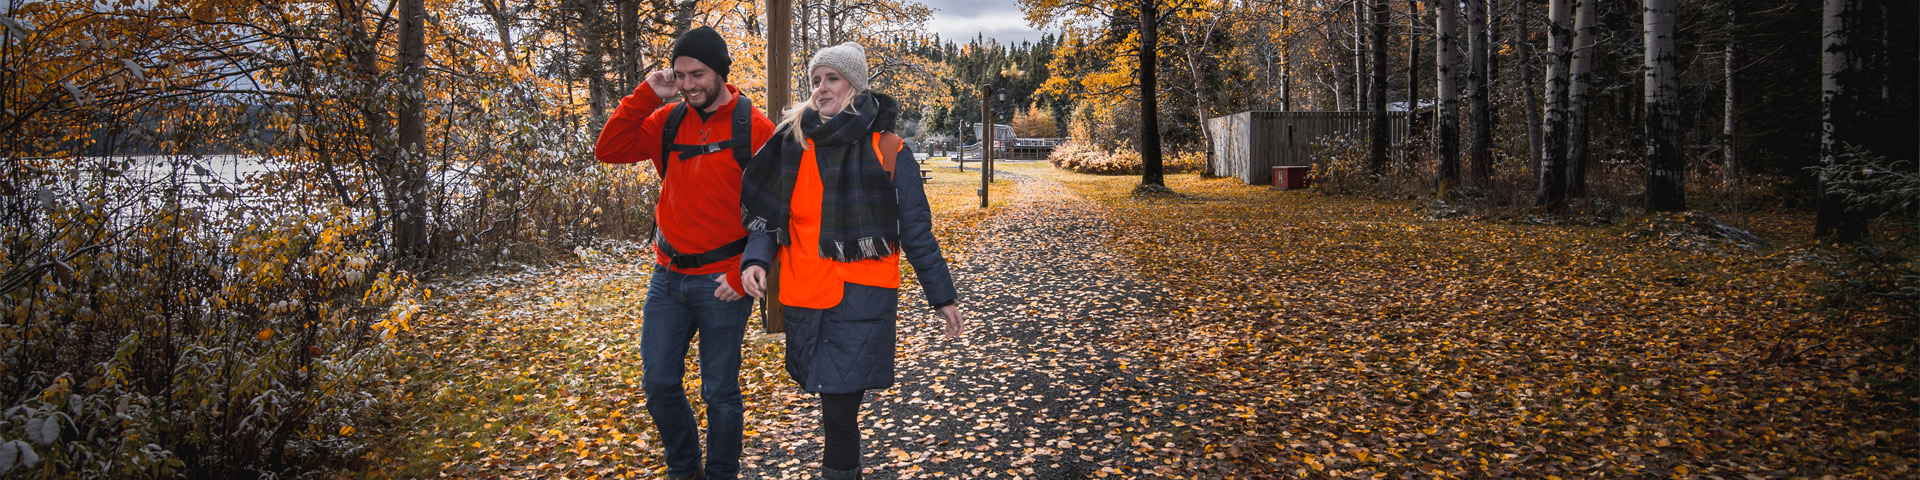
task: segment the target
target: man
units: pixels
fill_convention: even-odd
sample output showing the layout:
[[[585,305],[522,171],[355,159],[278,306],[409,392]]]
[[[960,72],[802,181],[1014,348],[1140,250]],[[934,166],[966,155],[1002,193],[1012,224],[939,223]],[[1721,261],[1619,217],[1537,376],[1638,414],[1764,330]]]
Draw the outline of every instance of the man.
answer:
[[[656,72],[623,99],[601,132],[594,154],[603,163],[631,163],[650,159],[663,180],[655,215],[656,263],[643,312],[642,340],[643,384],[648,410],[664,441],[669,478],[730,479],[737,477],[742,446],[743,408],[738,379],[741,345],[753,300],[742,295],[738,262],[746,242],[739,203],[744,162],[772,136],[773,124],[726,80],[732,63],[724,39],[711,28],[701,27],[686,33],[673,44],[671,70]],[[686,353],[696,333],[700,343],[701,399],[707,404],[707,439],[704,469],[697,422],[682,386]],[[684,102],[663,106],[663,98],[680,93]]]

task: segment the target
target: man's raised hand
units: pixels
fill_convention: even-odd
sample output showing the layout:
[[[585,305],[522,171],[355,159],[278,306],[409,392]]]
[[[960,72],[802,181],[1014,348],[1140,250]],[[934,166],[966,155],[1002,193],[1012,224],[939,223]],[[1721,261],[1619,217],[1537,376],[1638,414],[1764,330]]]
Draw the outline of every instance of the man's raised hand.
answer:
[[[674,71],[670,69],[663,69],[650,74],[645,83],[655,92],[658,98],[665,99],[670,98],[677,93]]]

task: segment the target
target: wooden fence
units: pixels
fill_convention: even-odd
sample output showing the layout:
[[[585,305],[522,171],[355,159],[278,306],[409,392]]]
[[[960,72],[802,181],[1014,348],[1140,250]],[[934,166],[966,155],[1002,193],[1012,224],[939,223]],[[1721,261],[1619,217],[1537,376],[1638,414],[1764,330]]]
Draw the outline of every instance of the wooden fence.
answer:
[[[1373,114],[1369,112],[1295,112],[1250,111],[1209,119],[1206,124],[1213,139],[1212,175],[1238,177],[1249,184],[1270,184],[1272,166],[1309,166],[1319,162],[1315,146],[1324,136],[1345,134],[1363,142],[1369,139]],[[1407,139],[1407,112],[1388,112],[1389,136],[1392,147],[1397,147]]]

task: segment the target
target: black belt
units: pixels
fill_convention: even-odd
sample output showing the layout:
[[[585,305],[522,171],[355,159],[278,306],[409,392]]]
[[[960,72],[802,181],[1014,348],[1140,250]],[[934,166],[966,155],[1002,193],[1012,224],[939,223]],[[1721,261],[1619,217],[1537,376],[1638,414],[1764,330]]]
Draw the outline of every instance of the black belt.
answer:
[[[656,233],[655,243],[668,258],[672,267],[682,269],[693,269],[728,259],[743,253],[748,239],[743,237],[717,248],[697,254],[680,254],[665,239],[663,234]]]

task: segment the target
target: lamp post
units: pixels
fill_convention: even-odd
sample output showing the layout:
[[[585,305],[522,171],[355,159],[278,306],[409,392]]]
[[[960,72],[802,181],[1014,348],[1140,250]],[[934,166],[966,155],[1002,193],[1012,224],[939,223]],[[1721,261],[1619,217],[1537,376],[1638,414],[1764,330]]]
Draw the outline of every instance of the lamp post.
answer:
[[[968,121],[960,120],[956,122],[957,135],[955,142],[955,153],[960,171],[964,172],[965,155],[964,148],[964,132],[970,125]]]
[[[987,208],[989,204],[989,189],[991,178],[994,125],[992,106],[992,86],[983,84],[981,94],[982,117],[981,130],[981,147],[982,151],[981,186],[978,193],[981,199],[981,208]]]

